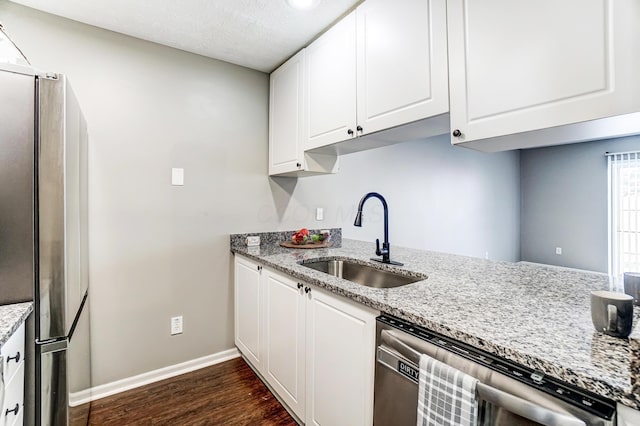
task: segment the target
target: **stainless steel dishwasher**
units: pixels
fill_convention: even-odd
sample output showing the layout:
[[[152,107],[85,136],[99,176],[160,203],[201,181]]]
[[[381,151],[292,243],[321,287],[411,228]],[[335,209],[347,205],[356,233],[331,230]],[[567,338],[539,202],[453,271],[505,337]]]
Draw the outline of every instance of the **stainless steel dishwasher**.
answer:
[[[531,426],[535,425],[558,426],[612,426],[616,424],[614,402],[524,367],[388,315],[381,315],[377,320],[377,360],[375,369],[374,426],[392,426],[415,425],[417,420],[419,364],[420,355],[425,354],[478,379],[477,394],[479,402],[478,425],[489,426]]]

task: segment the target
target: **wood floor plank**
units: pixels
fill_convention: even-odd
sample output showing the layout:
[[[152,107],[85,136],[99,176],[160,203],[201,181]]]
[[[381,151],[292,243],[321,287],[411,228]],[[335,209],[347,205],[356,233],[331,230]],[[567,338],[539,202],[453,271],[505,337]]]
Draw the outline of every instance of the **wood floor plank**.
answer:
[[[293,426],[297,424],[261,381],[240,357],[226,362],[95,401],[91,403],[90,426],[154,425],[200,426],[215,425],[280,425]]]

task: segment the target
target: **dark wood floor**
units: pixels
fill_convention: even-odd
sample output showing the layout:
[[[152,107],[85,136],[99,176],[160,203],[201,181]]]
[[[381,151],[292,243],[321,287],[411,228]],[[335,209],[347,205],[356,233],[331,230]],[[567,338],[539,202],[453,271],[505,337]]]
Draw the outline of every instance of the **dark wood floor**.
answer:
[[[177,425],[297,425],[292,418],[242,359],[238,358],[219,364],[92,402],[91,407],[90,425]]]

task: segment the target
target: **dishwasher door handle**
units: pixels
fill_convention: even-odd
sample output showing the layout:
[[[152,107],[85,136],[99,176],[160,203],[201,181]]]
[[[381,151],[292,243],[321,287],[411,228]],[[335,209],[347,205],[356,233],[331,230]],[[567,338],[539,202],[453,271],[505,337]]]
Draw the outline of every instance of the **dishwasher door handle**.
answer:
[[[476,386],[478,397],[498,407],[502,407],[512,413],[544,425],[551,426],[587,426],[583,421],[571,415],[556,412],[530,402],[518,397],[479,382]]]
[[[502,407],[512,413],[536,422],[549,426],[587,426],[583,421],[569,414],[559,413],[535,404],[480,382],[476,385],[477,397],[498,407]],[[382,330],[381,335],[381,343],[394,350],[409,360],[419,365],[421,353],[413,348],[410,344],[402,340],[400,333],[392,330]]]
[[[402,355],[406,358],[418,365],[419,365],[421,353],[412,348],[410,345],[402,341],[400,337],[397,333],[391,330],[382,330],[380,339],[381,343],[393,349]]]

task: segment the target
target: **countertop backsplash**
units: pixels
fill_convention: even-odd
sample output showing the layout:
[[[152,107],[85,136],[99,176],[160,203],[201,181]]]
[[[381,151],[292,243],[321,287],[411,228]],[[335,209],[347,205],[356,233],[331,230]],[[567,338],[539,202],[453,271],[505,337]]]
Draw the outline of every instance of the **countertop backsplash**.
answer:
[[[281,242],[291,241],[291,236],[298,230],[294,230],[290,231],[260,232],[254,233],[230,234],[230,240],[231,248],[236,247],[247,247],[247,237],[256,236],[260,236],[260,246],[264,246],[277,245]],[[340,247],[342,243],[342,229],[338,228],[308,229],[310,234],[320,234],[322,230],[330,230],[330,243],[331,247]]]

